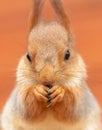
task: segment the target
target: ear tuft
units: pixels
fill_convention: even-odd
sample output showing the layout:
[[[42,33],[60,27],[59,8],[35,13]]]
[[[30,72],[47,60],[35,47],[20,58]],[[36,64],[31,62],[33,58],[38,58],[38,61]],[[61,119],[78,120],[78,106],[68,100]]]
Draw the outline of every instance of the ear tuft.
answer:
[[[32,4],[33,2],[32,7],[32,8],[30,16],[30,24],[29,31],[31,31],[33,27],[37,25],[40,19],[42,9],[44,1],[42,0],[33,0]]]
[[[61,0],[50,0],[51,3],[58,17],[59,21],[63,27],[64,26],[68,31],[69,29],[69,19],[64,9],[63,4]]]

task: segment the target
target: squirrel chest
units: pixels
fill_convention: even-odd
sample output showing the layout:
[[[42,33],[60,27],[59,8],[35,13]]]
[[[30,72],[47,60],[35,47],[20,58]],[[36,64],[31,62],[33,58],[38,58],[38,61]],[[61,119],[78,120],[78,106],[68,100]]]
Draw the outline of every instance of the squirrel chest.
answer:
[[[80,130],[79,127],[79,125],[81,129],[82,127],[82,122],[76,123],[75,124],[71,124],[67,122],[58,121],[52,114],[53,113],[48,113],[46,117],[42,121],[31,123],[22,122],[20,123],[24,125],[21,126],[25,126],[19,130]]]

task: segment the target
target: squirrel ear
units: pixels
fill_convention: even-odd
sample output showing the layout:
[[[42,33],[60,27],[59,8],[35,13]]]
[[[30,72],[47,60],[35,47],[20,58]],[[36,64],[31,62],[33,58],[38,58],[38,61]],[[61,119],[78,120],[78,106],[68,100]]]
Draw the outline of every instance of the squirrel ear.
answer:
[[[63,27],[64,26],[68,31],[69,29],[69,22],[70,24],[69,19],[64,9],[63,4],[61,0],[50,0],[51,3],[58,17],[59,21]]]
[[[32,1],[33,5],[32,3],[32,8],[29,19],[30,20],[30,24],[29,31],[31,31],[33,27],[37,25],[39,21],[42,9],[44,1],[43,3],[43,0],[34,0]]]

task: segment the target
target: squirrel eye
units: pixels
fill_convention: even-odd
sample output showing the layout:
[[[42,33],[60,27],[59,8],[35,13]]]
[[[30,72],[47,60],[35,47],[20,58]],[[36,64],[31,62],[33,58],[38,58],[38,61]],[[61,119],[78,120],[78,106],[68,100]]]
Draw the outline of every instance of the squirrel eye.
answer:
[[[28,52],[26,56],[27,58],[31,63],[31,59],[29,54]]]
[[[67,50],[65,55],[64,60],[68,60],[70,56],[70,52],[71,51]]]

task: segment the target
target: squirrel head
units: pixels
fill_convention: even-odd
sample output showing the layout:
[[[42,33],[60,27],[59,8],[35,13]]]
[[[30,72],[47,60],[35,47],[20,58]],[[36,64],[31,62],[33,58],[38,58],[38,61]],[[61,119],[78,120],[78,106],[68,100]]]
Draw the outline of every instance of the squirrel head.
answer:
[[[17,76],[18,82],[28,83],[29,82],[33,84],[35,83],[42,84],[48,86],[52,86],[56,84],[60,84],[66,86],[72,86],[78,84],[80,84],[86,77],[86,71],[84,63],[82,59],[78,53],[76,52],[74,44],[74,40],[69,26],[70,26],[68,17],[63,7],[61,0],[50,0],[51,3],[58,17],[58,20],[54,21],[48,23],[39,21],[42,9],[43,1],[44,0],[34,0],[33,3],[33,8],[30,17],[30,30],[28,38],[28,45],[27,54],[22,58],[18,68]]]

